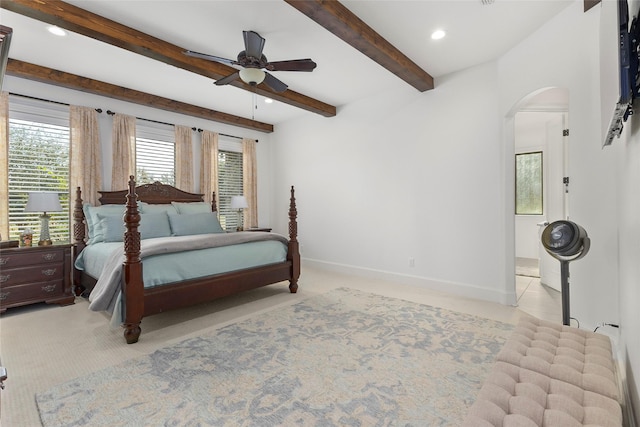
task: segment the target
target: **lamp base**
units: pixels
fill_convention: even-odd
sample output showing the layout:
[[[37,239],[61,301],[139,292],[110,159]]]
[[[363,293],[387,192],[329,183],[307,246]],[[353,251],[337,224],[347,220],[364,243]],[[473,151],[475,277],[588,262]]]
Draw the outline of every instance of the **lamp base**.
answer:
[[[38,246],[48,246],[53,244],[54,243],[50,240],[41,240],[38,242]]]

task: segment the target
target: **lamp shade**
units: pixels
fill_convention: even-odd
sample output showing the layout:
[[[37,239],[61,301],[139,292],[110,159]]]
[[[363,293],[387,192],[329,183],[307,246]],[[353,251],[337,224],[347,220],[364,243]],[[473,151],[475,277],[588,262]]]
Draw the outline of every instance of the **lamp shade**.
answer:
[[[265,72],[260,69],[256,68],[243,68],[239,73],[240,78],[246,83],[251,85],[255,85],[259,84],[263,82],[265,78]]]
[[[57,192],[30,192],[28,196],[28,201],[24,212],[52,212],[63,211],[59,200],[59,196]]]
[[[231,200],[231,208],[234,209],[241,209],[248,208],[247,199],[243,196],[233,196]]]

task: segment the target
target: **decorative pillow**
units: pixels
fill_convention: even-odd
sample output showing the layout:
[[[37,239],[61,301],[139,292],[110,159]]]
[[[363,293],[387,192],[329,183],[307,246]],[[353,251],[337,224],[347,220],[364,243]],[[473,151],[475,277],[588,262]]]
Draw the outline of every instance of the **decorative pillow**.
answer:
[[[174,206],[179,214],[184,214],[207,213],[211,213],[211,204],[204,202],[172,202],[171,204]]]
[[[200,234],[221,233],[225,232],[220,225],[217,217],[214,213],[208,212],[206,213],[198,213],[188,214],[170,215],[169,220],[173,234],[177,236]]]
[[[138,201],[138,205],[140,213],[146,214],[147,213],[157,213],[164,212],[169,215],[176,214],[178,213],[177,209],[171,204],[149,204],[145,202]]]
[[[162,237],[168,237],[172,234],[169,221],[169,217],[166,212],[160,212],[156,213],[145,213],[141,214],[141,218],[139,230],[141,235],[141,239],[146,239]]]
[[[100,230],[97,230],[98,226],[99,218],[97,217],[98,213],[105,215],[112,215],[119,214],[121,220],[122,219],[126,210],[125,205],[121,205],[111,204],[96,206],[95,207],[88,203],[84,203],[83,209],[88,231],[88,239],[87,244],[95,243],[103,240],[96,240],[95,235],[100,234]]]
[[[169,218],[165,212],[160,213],[144,214],[140,214],[141,218],[139,226],[140,236],[141,240],[160,237],[167,237],[171,236],[171,230],[169,222]],[[101,235],[97,235],[96,238],[102,238],[106,242],[114,242],[123,241],[123,237],[126,230],[122,216],[112,215],[106,215],[98,214],[100,227],[100,231]]]
[[[97,216],[99,220],[96,229],[95,239],[94,243],[99,242],[116,242],[123,241],[125,230],[123,215],[106,215],[98,213]]]

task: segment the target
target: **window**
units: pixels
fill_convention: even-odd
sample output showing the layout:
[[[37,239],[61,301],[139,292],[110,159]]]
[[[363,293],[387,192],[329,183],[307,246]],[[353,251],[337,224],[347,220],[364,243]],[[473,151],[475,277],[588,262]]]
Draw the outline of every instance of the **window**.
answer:
[[[543,153],[539,151],[528,153],[516,154],[516,200],[515,213],[518,215],[543,215]]]
[[[21,232],[26,228],[34,229],[37,239],[40,229],[40,213],[24,212],[30,191],[51,191],[58,192],[63,212],[50,212],[50,238],[55,241],[66,241],[70,240],[69,187],[69,107],[46,102],[11,96],[9,116],[9,178],[8,186],[10,238],[17,240]]]
[[[164,184],[175,185],[175,140],[174,127],[167,125],[163,125],[150,122],[141,122],[139,119],[136,126],[136,179],[137,185],[159,181]]]
[[[218,210],[220,222],[223,229],[228,230],[235,230],[238,225],[238,212],[231,209],[231,197],[239,195],[243,195],[243,166],[242,145],[241,141],[219,138],[218,165]]]

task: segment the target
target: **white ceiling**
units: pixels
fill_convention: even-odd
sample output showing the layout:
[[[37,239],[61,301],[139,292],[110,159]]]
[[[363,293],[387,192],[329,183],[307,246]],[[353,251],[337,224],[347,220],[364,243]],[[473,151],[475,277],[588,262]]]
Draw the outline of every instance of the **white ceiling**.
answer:
[[[158,0],[152,1],[66,0],[70,3],[187,49],[234,59],[243,48],[242,30],[254,30],[266,39],[264,53],[270,61],[311,57],[319,66],[311,73],[295,72],[275,72],[274,76],[287,83],[292,90],[338,107],[368,96],[378,91],[417,91],[415,89],[311,20],[283,1],[270,0],[252,1],[229,1],[207,0],[190,1]],[[473,66],[499,57],[575,0],[498,0],[487,6],[480,0],[365,1],[359,0],[342,0],[344,5],[432,76],[437,77]],[[315,114],[280,103],[265,104],[263,97],[258,97],[258,110],[252,108],[253,96],[249,92],[230,86],[218,87],[209,79],[77,34],[57,38],[46,31],[48,25],[0,8],[1,24],[14,28],[9,57],[243,117],[274,124],[306,114]],[[444,29],[448,35],[440,41],[430,40],[430,33],[436,29]]]

